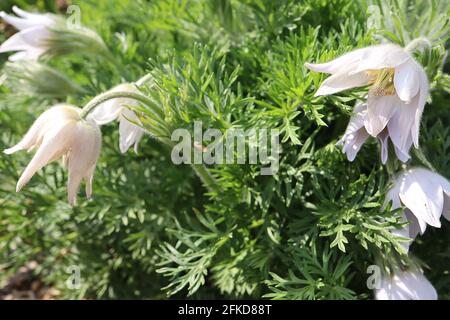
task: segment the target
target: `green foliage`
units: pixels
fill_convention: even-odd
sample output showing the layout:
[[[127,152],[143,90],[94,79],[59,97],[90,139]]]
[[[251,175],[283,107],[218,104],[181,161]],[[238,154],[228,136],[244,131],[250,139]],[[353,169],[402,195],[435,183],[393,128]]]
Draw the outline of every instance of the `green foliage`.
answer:
[[[273,293],[268,293],[265,297],[281,300],[289,299],[300,300],[325,299],[343,299],[347,300],[355,298],[355,293],[347,287],[351,277],[345,277],[345,275],[351,265],[351,255],[343,256],[337,256],[336,252],[326,249],[320,254],[315,247],[310,248],[299,248],[290,253],[297,258],[294,262],[295,270],[299,273],[298,277],[292,270],[289,270],[287,280],[275,274],[271,274],[273,280],[267,280],[266,282]]]
[[[429,36],[433,46],[416,52],[416,59],[425,66],[432,89],[430,103],[426,105],[421,128],[421,149],[433,166],[446,177],[450,177],[449,102],[449,81],[446,45],[448,40],[448,5],[443,1],[432,1],[432,6],[426,8],[427,1],[274,0],[160,0],[156,1],[131,0],[71,1],[80,7],[82,25],[99,33],[108,54],[68,54],[62,50],[40,62],[46,64],[36,72],[10,72],[5,54],[0,55],[0,150],[17,143],[41,111],[61,101],[83,106],[96,96],[121,83],[135,81],[149,73],[152,80],[140,87],[150,104],[136,107],[143,125],[149,134],[141,141],[138,153],[120,154],[118,146],[118,123],[102,126],[103,148],[94,179],[94,196],[87,201],[81,193],[78,206],[70,207],[66,202],[67,172],[57,162],[40,170],[20,194],[15,192],[16,181],[32,156],[23,152],[13,156],[0,155],[0,284],[31,259],[38,262],[37,276],[60,290],[62,298],[259,298],[282,299],[344,299],[371,298],[371,291],[365,286],[367,266],[374,264],[377,255],[390,253],[408,262],[400,244],[406,240],[392,235],[388,230],[402,226],[397,212],[384,205],[384,196],[389,185],[389,175],[380,163],[378,146],[373,139],[368,141],[353,162],[349,163],[335,143],[343,134],[356,99],[365,94],[365,87],[327,97],[313,97],[325,76],[305,69],[304,62],[324,62],[354,49],[378,43],[381,37],[405,45],[418,36]],[[174,129],[182,128],[193,132],[194,121],[202,121],[204,128],[217,128],[224,133],[232,129],[268,128],[280,130],[281,148],[279,170],[273,177],[260,175],[260,164],[212,165],[208,167],[220,190],[208,191],[189,165],[173,165],[171,160],[170,135]],[[450,298],[448,234],[449,226],[447,222],[441,229],[430,230],[416,241],[411,250],[429,268],[426,272],[442,298]],[[7,1],[0,9],[7,11],[15,3],[29,10],[58,11],[51,1]],[[81,270],[81,289],[72,289],[66,285],[72,265]],[[377,8],[380,16],[372,15],[372,8]],[[416,155],[411,163],[421,163]]]

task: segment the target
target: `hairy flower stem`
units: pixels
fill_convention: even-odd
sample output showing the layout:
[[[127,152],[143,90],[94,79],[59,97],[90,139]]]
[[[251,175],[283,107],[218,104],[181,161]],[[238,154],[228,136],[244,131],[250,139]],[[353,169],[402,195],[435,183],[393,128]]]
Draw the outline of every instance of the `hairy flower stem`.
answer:
[[[389,177],[390,178],[392,179],[395,175],[395,159],[392,157],[387,159],[386,167]]]
[[[385,165],[386,170],[390,179],[394,179],[395,176],[397,171],[398,166],[397,165],[397,160],[396,158],[391,156],[390,158],[388,155],[387,161]],[[391,155],[395,153],[393,146],[389,145],[391,146],[388,146],[388,154],[392,154]],[[382,147],[380,144],[380,148]]]
[[[433,166],[429,161],[423,152],[421,148],[415,149],[414,147],[414,152],[417,157],[422,163],[423,164],[431,170],[431,171],[436,172],[437,172],[435,168]]]
[[[143,95],[141,94],[129,92],[108,92],[98,96],[93,99],[87,104],[83,108],[81,113],[81,117],[84,118],[99,105],[109,100],[119,98],[125,98],[132,99],[138,101],[142,103],[152,110],[160,119],[164,119],[164,114],[160,109],[156,108],[152,101]]]
[[[431,49],[432,45],[430,41],[426,38],[422,37],[420,37],[411,41],[405,48],[406,51],[411,53],[420,48],[426,48]]]
[[[153,78],[152,74],[148,73],[150,74],[147,74],[141,78],[137,81],[136,80],[136,84],[137,86],[141,86],[143,85],[148,81]]]
[[[209,192],[221,193],[221,189],[217,183],[215,179],[211,174],[209,170],[203,165],[199,164],[191,164],[191,166],[196,173],[197,175],[202,181]]]

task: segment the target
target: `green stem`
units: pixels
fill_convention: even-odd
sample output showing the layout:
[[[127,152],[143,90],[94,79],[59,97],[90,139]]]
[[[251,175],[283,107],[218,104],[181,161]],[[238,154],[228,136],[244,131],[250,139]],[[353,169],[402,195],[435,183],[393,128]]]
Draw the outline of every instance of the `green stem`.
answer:
[[[397,162],[396,157],[395,157],[391,155],[395,154],[392,146],[390,144],[388,147],[387,153],[388,151],[388,156],[387,161],[385,165],[387,171],[390,179],[392,179],[395,177],[396,171],[396,160]],[[380,150],[382,147],[381,142],[380,144]]]
[[[221,189],[214,178],[209,171],[204,165],[200,164],[191,164],[191,166],[196,173],[197,175],[202,181],[208,190],[210,192],[221,193]]]
[[[152,101],[143,95],[141,94],[130,92],[108,92],[98,96],[93,99],[87,104],[83,108],[81,112],[81,117],[84,118],[99,105],[109,100],[119,98],[125,98],[132,99],[138,101],[142,103],[148,107],[158,115],[161,119],[164,118],[164,115],[160,109],[154,107],[154,105]]]
[[[420,48],[426,48],[431,49],[432,45],[430,41],[426,38],[422,37],[420,37],[411,41],[405,48],[406,51],[411,53],[417,49]]]
[[[436,172],[436,170],[433,166],[429,161],[423,152],[421,148],[415,149],[414,147],[414,152],[417,157],[422,163],[423,164],[427,167],[434,172]]]
[[[390,159],[393,157],[389,158],[386,164],[386,167],[389,177],[392,178],[395,176],[395,162],[394,164],[395,159]]]
[[[153,78],[152,73],[151,75],[150,73],[146,75],[141,78],[137,81],[136,80],[136,84],[137,86],[141,86],[143,85],[148,81]]]

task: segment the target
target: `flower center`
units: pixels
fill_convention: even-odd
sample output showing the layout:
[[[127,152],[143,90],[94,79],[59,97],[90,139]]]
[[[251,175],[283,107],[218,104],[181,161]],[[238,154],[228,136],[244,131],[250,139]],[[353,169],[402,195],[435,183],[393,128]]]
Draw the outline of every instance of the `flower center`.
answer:
[[[376,96],[389,96],[395,94],[394,80],[395,68],[385,68],[378,70],[370,70],[366,72],[370,79],[369,82],[371,86],[369,90],[369,93]]]

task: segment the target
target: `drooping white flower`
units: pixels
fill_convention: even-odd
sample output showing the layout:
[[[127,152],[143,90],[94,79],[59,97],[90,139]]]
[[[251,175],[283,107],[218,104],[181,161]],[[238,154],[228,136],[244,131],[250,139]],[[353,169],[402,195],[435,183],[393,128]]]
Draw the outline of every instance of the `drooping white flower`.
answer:
[[[395,209],[405,207],[403,214],[403,220],[410,223],[402,229],[391,231],[395,234],[413,239],[420,233],[424,233],[427,225],[440,228],[441,224],[440,219],[442,214],[450,222],[450,182],[442,176],[427,169],[419,167],[415,167],[400,173],[393,183],[392,187],[387,194],[386,200],[392,202],[392,208]],[[408,250],[409,244],[406,247]]]
[[[375,290],[375,298],[378,300],[437,300],[437,293],[434,287],[424,275],[421,270],[414,270],[402,271],[398,270],[392,276],[384,275],[381,279],[380,288]]]
[[[346,154],[349,161],[353,161],[364,143],[370,136],[364,125],[367,114],[367,103],[363,103],[358,101],[355,106],[353,113],[343,137],[336,144],[342,146],[342,151]],[[381,159],[383,164],[387,163],[388,155],[388,149],[389,133],[386,127],[377,136],[377,137],[381,144]],[[405,151],[401,150],[394,145],[394,149],[397,156],[401,161],[405,162],[410,158],[409,151]],[[412,143],[411,140],[408,148],[408,150]]]
[[[369,85],[366,113],[363,118],[364,128],[369,135],[377,138],[381,134],[385,139],[388,135],[401,155],[400,160],[405,161],[409,158],[409,150],[412,144],[417,148],[419,144],[419,136],[420,122],[429,90],[428,80],[425,71],[413,58],[409,52],[399,46],[392,44],[383,44],[355,50],[324,64],[305,64],[306,67],[314,71],[332,74],[322,84],[316,93],[316,96],[333,94],[351,88]]]
[[[48,40],[51,36],[50,28],[57,23],[57,16],[50,14],[44,14],[30,13],[22,10],[15,6],[12,9],[17,16],[10,15],[0,11],[0,17],[6,22],[12,25],[20,31],[12,36],[0,45],[0,53],[15,51],[19,51],[9,57],[9,61],[26,60],[36,60],[49,49],[49,45]]]
[[[133,110],[127,108],[139,105],[136,100],[128,98],[115,98],[106,101],[98,106],[89,114],[88,119],[91,119],[99,125],[103,125],[111,122],[117,119],[119,122],[120,152],[125,153],[133,144],[135,152],[137,151],[138,144],[144,133],[144,130],[139,126],[141,122]],[[127,83],[116,86],[108,92],[125,92],[140,93],[134,84]]]
[[[17,52],[9,57],[9,61],[26,60],[37,60],[43,55],[54,56],[72,53],[83,54],[94,54],[111,60],[111,54],[101,37],[94,31],[77,24],[71,24],[60,16],[48,13],[42,14],[25,12],[14,5],[13,10],[17,16],[7,14],[4,12],[0,12],[0,18],[17,28],[19,32],[15,34],[0,45],[0,53],[7,52]]]
[[[86,183],[86,194],[89,198],[92,193],[92,182],[97,160],[100,154],[101,144],[101,133],[99,127],[94,122],[80,118],[81,109],[74,106],[64,104],[54,106],[40,115],[23,138],[18,144],[11,148],[4,150],[5,154],[11,154],[21,150],[29,150],[37,149],[36,153],[22,174],[17,184],[16,191],[19,192],[38,170],[53,161],[62,158],[64,163],[68,170],[68,199],[70,204],[74,205],[76,202],[76,197],[79,186],[84,179]]]

